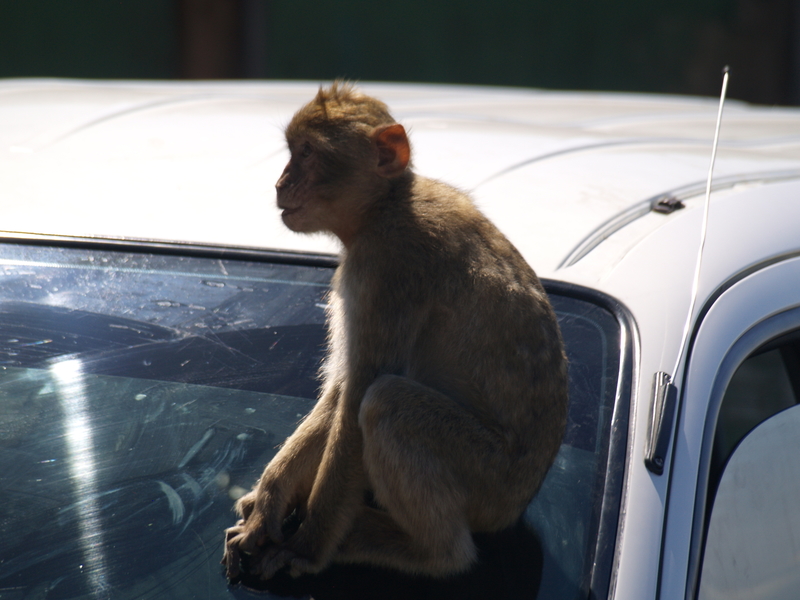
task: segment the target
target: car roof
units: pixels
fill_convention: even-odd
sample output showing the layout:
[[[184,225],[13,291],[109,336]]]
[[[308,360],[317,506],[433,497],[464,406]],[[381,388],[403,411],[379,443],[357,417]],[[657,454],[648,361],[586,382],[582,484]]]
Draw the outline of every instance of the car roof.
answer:
[[[363,83],[363,90],[384,100],[410,132],[416,171],[467,190],[542,276],[592,286],[628,301],[659,288],[668,298],[689,288],[698,243],[703,199],[718,105],[717,99],[441,85]],[[3,207],[3,230],[38,234],[163,240],[315,252],[337,252],[338,244],[327,235],[297,235],[285,229],[274,206],[274,185],[288,157],[282,130],[297,108],[312,97],[319,84],[310,82],[102,82],[37,79],[0,80],[0,191]],[[757,263],[798,250],[800,235],[800,109],[758,107],[730,100],[725,106],[710,214],[703,294],[710,295],[720,283]],[[665,215],[650,209],[662,197],[674,197],[687,207]]]

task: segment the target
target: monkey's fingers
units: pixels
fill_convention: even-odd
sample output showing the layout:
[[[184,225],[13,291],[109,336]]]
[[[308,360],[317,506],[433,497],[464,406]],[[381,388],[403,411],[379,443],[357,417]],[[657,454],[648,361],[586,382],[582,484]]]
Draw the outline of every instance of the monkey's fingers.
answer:
[[[262,498],[262,503],[256,503],[255,509],[251,511],[248,523],[252,532],[257,533],[258,538],[257,546],[263,546],[270,544],[280,544],[284,542],[285,538],[283,527],[285,517],[294,510],[293,506],[280,502],[274,497]]]
[[[226,575],[228,579],[233,579],[239,576],[241,569],[241,556],[240,554],[236,536],[232,537],[230,529],[226,533],[226,542],[222,560],[221,563],[226,569]]]
[[[268,541],[277,544],[282,544],[285,539],[284,533],[282,528],[284,520],[283,518],[276,519],[272,518],[273,519],[267,519],[263,526],[264,532],[264,541],[262,545],[266,544]]]
[[[236,509],[243,517],[240,523],[246,522],[251,532],[257,532],[258,536],[257,545],[262,546],[270,543],[279,544],[284,541],[284,534],[282,530],[284,519],[294,510],[294,506],[282,500],[284,494],[271,494],[254,491],[242,497],[237,503]]]
[[[271,509],[271,504],[275,504],[271,494],[254,489],[238,499],[234,506],[235,512],[241,516],[246,521],[250,521],[252,517],[258,519],[270,513]]]
[[[226,530],[226,537],[224,554],[221,562],[226,568],[226,573],[229,578],[234,578],[238,576],[241,571],[241,558],[243,554],[248,555],[256,553],[261,545],[258,533],[247,527],[242,520],[237,525]]]
[[[251,491],[238,499],[234,506],[235,511],[242,516],[244,520],[247,520],[252,512],[255,505],[255,492]]]
[[[246,524],[244,519],[239,519],[234,526],[226,529],[226,542],[236,535],[245,531]]]
[[[229,545],[233,539],[244,531],[243,524],[245,523],[241,519],[236,525],[225,530],[225,541],[224,556],[227,555]]]

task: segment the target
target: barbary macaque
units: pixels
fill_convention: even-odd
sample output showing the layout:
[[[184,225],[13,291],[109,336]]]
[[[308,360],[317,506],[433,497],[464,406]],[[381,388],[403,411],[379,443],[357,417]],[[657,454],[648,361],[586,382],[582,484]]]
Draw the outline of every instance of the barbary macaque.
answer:
[[[559,448],[567,418],[567,366],[556,318],[538,278],[513,246],[459,190],[412,172],[410,145],[404,127],[393,119],[385,104],[337,81],[297,112],[285,131],[291,158],[275,187],[284,225],[297,232],[330,232],[340,239],[344,249],[329,292],[328,351],[323,367],[320,400],[267,466],[253,490],[237,501],[238,523],[227,530],[223,561],[229,578],[238,578],[246,554],[248,575],[268,579],[285,566],[292,575],[318,572],[333,562],[370,564],[437,577],[467,570],[477,558],[472,533],[499,531],[514,524],[539,488]],[[300,524],[290,535],[283,525],[290,515]]]

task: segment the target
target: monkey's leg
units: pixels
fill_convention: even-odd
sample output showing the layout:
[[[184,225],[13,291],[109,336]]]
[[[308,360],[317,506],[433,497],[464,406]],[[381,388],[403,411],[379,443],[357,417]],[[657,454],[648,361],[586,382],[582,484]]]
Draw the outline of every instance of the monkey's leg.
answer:
[[[366,508],[356,519],[335,560],[345,562],[364,562],[382,565],[409,572],[442,575],[465,570],[475,561],[476,551],[471,535],[474,530],[496,530],[511,524],[519,516],[520,504],[507,501],[510,463],[502,436],[462,405],[445,395],[407,378],[387,375],[380,378],[369,388],[360,408],[359,421],[363,436],[364,467],[377,502],[387,511]]]
[[[386,567],[409,573],[436,576],[442,576],[466,570],[476,559],[476,551],[469,529],[461,523],[452,521],[441,523],[435,536],[418,530],[413,536],[399,526],[386,511],[365,506],[354,522],[353,528],[333,558],[333,562],[344,563],[369,564]]]

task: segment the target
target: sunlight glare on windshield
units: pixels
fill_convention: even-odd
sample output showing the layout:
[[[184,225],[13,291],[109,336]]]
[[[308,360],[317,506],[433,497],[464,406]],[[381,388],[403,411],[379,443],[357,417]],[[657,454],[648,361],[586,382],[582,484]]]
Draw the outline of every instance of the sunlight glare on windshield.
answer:
[[[94,597],[99,597],[108,588],[104,550],[102,525],[99,518],[99,509],[97,503],[97,492],[95,454],[82,363],[79,359],[68,359],[54,363],[50,368],[57,387],[57,394],[65,417],[64,421],[68,466],[76,498],[82,498],[76,507],[80,532],[80,543],[83,549],[84,561],[80,569],[87,573]]]

